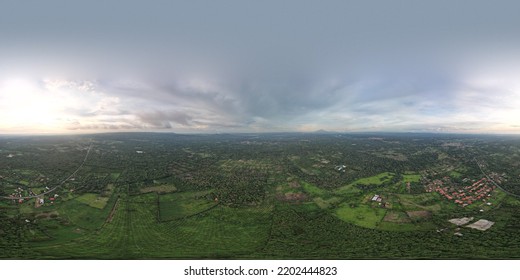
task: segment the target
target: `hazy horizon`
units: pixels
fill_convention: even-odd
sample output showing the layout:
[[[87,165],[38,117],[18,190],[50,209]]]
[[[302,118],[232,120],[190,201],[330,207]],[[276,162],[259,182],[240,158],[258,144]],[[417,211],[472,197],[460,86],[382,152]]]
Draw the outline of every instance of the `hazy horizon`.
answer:
[[[520,39],[520,20],[517,14],[520,4],[515,1],[472,1],[470,6],[462,2],[440,1],[421,3],[414,1],[257,1],[221,1],[126,1],[123,6],[117,1],[71,3],[67,1],[30,2],[5,1],[0,4],[0,34],[3,38],[0,55],[0,134],[84,134],[112,132],[235,133],[336,131],[341,133],[360,132],[417,132],[483,134],[520,134]]]
[[[90,131],[78,132],[48,132],[4,133],[0,133],[0,137],[57,137],[80,136],[113,135],[136,134],[151,134],[189,136],[207,136],[230,135],[277,135],[290,134],[313,135],[324,135],[367,136],[377,136],[383,137],[389,135],[409,136],[422,135],[431,135],[435,137],[450,136],[475,137],[484,137],[488,136],[495,137],[520,137],[520,134],[516,133],[492,133],[446,132],[432,132],[386,131],[328,131],[324,130],[310,131],[273,131],[251,132],[205,132],[201,131],[197,132],[177,132],[169,130],[149,131],[123,131],[117,130],[115,131],[106,131],[94,132]]]

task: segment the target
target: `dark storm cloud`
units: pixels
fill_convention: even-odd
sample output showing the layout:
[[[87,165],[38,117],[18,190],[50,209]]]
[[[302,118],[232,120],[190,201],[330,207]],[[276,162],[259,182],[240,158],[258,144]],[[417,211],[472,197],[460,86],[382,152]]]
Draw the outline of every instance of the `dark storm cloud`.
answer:
[[[127,1],[123,4],[119,1],[34,1],[29,4],[18,1],[3,1],[0,5],[0,61],[0,79],[22,76],[35,81],[52,78],[64,80],[79,101],[61,111],[68,117],[82,122],[76,129],[181,129],[247,131],[291,130],[321,128],[344,130],[362,130],[378,128],[412,129],[426,123],[434,127],[460,127],[451,122],[479,122],[493,124],[500,117],[488,115],[494,110],[506,108],[512,112],[519,88],[514,82],[514,73],[520,74],[518,47],[520,38],[519,2],[515,1],[328,1],[238,1]],[[509,80],[484,85],[475,80],[481,77],[500,77],[509,74]],[[501,114],[502,122],[509,122],[513,113]]]
[[[157,128],[172,128],[170,122],[178,123],[184,126],[189,126],[193,118],[187,114],[182,112],[166,112],[156,111],[154,112],[150,112],[138,114],[140,120],[145,123],[153,126]]]

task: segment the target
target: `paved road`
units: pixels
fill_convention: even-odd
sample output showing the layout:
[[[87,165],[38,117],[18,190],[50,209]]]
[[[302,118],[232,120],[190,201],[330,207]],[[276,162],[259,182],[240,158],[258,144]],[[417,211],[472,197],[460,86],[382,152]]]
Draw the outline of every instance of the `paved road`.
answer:
[[[474,160],[482,173],[486,178],[490,181],[498,188],[507,194],[513,196],[517,198],[520,198],[520,195],[515,194],[508,191],[504,189],[488,176],[483,170],[481,166],[475,158]]]
[[[83,161],[82,162],[80,166],[70,175],[65,179],[53,188],[52,188],[45,192],[37,195],[18,197],[8,197],[4,196],[0,198],[9,199],[27,199],[39,197],[39,196],[48,194],[52,192],[63,185],[63,184],[75,175],[83,166],[87,160],[88,157],[92,147],[92,143],[88,149]]]

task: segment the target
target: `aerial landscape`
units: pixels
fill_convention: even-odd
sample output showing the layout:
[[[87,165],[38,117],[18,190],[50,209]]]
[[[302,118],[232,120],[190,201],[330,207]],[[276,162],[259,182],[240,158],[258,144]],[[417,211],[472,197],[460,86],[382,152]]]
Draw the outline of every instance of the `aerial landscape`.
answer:
[[[451,260],[520,260],[520,30],[519,1],[308,0],[130,1],[4,1],[0,2],[0,254],[1,264],[16,277],[28,267],[20,260],[99,260],[170,260],[181,270],[215,259],[242,265],[252,260],[277,265],[290,260],[338,266],[351,260]],[[475,274],[485,278],[481,271],[460,265],[452,276]],[[45,266],[45,275],[54,279],[57,273]],[[371,277],[387,277],[385,273],[374,272]],[[40,277],[35,268],[29,277]],[[414,270],[404,269],[414,278]],[[392,267],[398,275],[403,269]]]
[[[520,187],[520,138],[516,136],[411,134],[345,134],[317,132],[298,133],[186,135],[165,133],[123,133],[74,136],[44,136],[34,137],[4,136],[0,138],[1,257],[29,259],[161,259],[165,258],[196,259],[279,259],[418,259],[499,259],[520,257]]]

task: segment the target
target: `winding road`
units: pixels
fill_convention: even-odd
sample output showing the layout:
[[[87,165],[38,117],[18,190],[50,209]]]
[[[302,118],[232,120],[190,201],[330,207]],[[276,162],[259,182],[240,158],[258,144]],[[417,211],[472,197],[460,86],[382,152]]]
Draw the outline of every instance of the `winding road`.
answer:
[[[505,193],[514,197],[519,198],[520,198],[520,196],[516,194],[510,192],[506,190],[499,185],[484,172],[479,162],[474,158],[474,160],[482,173],[486,178],[490,181],[498,188]]]
[[[50,193],[54,191],[58,188],[62,186],[65,182],[72,178],[84,165],[88,158],[90,152],[93,145],[91,144],[88,149],[86,154],[82,162],[78,168],[70,175],[65,179],[53,188],[50,189],[43,193],[37,195],[25,196],[19,197],[5,196],[0,197],[0,198],[7,199],[27,199],[39,197]]]

